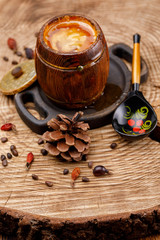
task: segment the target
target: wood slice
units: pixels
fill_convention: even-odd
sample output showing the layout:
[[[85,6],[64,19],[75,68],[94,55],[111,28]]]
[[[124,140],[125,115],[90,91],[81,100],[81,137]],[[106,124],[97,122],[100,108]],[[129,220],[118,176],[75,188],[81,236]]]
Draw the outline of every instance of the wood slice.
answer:
[[[19,153],[19,157],[14,157],[8,161],[8,167],[0,166],[0,232],[15,235],[17,239],[46,239],[62,240],[77,239],[82,240],[89,239],[136,239],[153,234],[160,234],[160,188],[160,165],[159,156],[160,144],[148,138],[136,142],[128,142],[119,137],[112,128],[111,124],[97,129],[91,130],[89,134],[92,140],[87,162],[73,163],[62,162],[51,156],[42,156],[40,152],[43,146],[37,144],[39,136],[31,131],[22,121],[16,111],[12,97],[8,97],[0,94],[0,123],[11,122],[17,126],[17,133],[0,131],[0,137],[8,137],[9,141],[5,143],[0,143],[0,154],[5,154],[9,152],[10,145],[15,144]],[[67,12],[81,12],[96,20],[102,28],[109,46],[123,41],[132,48],[132,36],[135,32],[139,32],[142,38],[141,49],[141,55],[146,60],[150,72],[148,81],[141,85],[141,90],[147,100],[151,103],[160,99],[159,82],[160,75],[159,70],[159,43],[160,35],[159,26],[160,22],[159,15],[160,4],[158,0],[148,1],[126,1],[110,0],[106,1],[100,0],[74,1],[64,0],[60,2],[56,0],[39,1],[15,0],[6,4],[6,0],[0,0],[1,41],[0,56],[1,67],[0,72],[2,77],[12,65],[11,60],[23,61],[10,50],[6,44],[8,37],[16,38],[19,50],[23,51],[23,46],[34,48],[36,40],[34,35],[48,18]],[[113,173],[102,177],[93,177],[92,170],[88,168],[88,161],[93,161],[93,168],[97,165],[103,165]],[[70,173],[76,167],[80,167],[82,173],[75,183],[75,188],[71,188],[70,184],[71,180]],[[35,159],[29,171],[25,170],[26,157],[29,152],[34,152]],[[87,183],[81,181],[82,176],[88,177],[91,181]],[[53,181],[53,187],[47,187],[44,181]],[[32,179],[31,174],[37,174],[39,178],[38,182]],[[63,175],[63,168],[69,168],[69,175]],[[114,149],[109,148],[113,141],[119,145]],[[3,56],[9,56],[9,62],[2,61]]]

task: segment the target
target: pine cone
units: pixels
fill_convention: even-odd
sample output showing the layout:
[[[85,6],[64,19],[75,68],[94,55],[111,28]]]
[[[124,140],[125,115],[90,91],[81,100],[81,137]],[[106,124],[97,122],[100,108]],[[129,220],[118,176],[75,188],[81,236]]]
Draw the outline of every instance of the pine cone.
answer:
[[[51,119],[48,123],[49,128],[53,129],[53,131],[48,131],[43,134],[42,138],[46,141],[45,148],[51,155],[61,157],[66,160],[69,161],[79,161],[83,159],[85,155],[89,152],[90,137],[88,136],[87,131],[89,127],[88,123],[84,123],[83,121],[79,122],[77,121],[82,117],[83,113],[84,112],[78,112],[72,117],[74,118],[70,119],[66,116],[62,114],[58,114],[56,118]]]

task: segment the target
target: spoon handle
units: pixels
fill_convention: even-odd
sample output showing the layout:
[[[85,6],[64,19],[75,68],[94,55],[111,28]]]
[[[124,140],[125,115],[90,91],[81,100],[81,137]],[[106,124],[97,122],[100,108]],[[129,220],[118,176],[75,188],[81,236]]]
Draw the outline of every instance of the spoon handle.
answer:
[[[139,90],[140,78],[140,36],[139,34],[135,34],[134,36],[133,34],[133,50],[132,67],[132,86],[134,91]]]

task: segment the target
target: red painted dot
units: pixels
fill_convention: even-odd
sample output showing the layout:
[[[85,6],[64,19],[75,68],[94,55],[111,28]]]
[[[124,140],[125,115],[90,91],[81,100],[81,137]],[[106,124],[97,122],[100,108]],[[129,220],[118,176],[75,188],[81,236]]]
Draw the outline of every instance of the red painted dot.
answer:
[[[137,122],[136,120],[136,125],[138,126],[142,126],[143,125],[143,121],[142,120],[138,120]]]
[[[145,133],[145,130],[143,129],[142,128],[139,132],[140,134]]]
[[[134,127],[133,130],[133,132],[139,132],[141,129],[138,127]]]
[[[128,121],[128,125],[131,126],[135,125],[135,121],[133,119],[129,119]]]

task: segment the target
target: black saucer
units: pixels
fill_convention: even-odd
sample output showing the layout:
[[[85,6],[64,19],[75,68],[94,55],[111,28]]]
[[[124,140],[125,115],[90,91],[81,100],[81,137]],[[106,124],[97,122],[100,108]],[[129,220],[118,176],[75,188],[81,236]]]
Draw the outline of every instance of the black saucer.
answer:
[[[109,48],[110,61],[109,78],[108,76],[106,87],[101,97],[92,105],[86,108],[80,110],[84,112],[82,120],[89,123],[91,129],[95,128],[111,123],[113,113],[116,108],[127,96],[131,86],[131,73],[122,59],[124,59],[131,64],[132,60],[132,49],[128,46],[122,43],[120,44],[116,44]],[[15,95],[15,102],[16,108],[20,116],[25,123],[36,133],[41,134],[47,130],[47,123],[51,118],[56,117],[57,114],[62,113],[70,117],[78,110],[69,110],[61,108],[55,105],[51,100],[47,98],[37,82],[26,90],[22,92]],[[40,120],[36,119],[27,109],[24,105],[28,102],[32,102],[35,104],[35,108],[44,119]],[[148,75],[148,68],[144,60],[141,58],[141,83],[146,82]]]

